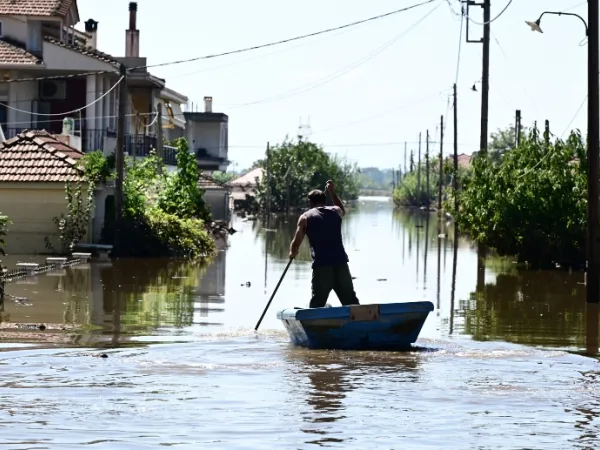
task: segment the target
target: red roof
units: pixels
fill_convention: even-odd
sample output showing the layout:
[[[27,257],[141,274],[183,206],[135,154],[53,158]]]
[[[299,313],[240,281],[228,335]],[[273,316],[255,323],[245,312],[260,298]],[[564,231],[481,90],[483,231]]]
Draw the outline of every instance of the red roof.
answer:
[[[53,16],[64,17],[67,13],[75,0],[0,0],[0,15]]]
[[[78,150],[60,141],[58,137],[43,130],[28,130],[0,144],[0,182],[49,182],[84,181],[82,170],[77,167],[78,161],[84,154]]]
[[[35,65],[39,65],[43,63],[41,59],[34,55],[26,51],[26,50],[4,40],[0,39],[0,64],[12,64]]]

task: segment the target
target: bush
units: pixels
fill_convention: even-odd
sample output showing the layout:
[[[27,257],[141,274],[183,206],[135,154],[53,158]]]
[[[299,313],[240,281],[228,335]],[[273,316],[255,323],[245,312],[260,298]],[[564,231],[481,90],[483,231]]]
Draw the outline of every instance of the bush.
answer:
[[[583,267],[585,263],[587,170],[586,145],[579,132],[572,132],[567,140],[547,144],[539,138],[538,130],[534,128],[522,141],[520,146],[505,153],[499,162],[494,162],[492,157],[479,156],[474,159],[472,173],[461,180],[461,189],[458,195],[460,209],[456,221],[461,231],[468,233],[477,242],[493,248],[501,255],[516,256],[520,262],[529,262],[533,267],[553,267],[557,263],[562,266]]]
[[[167,174],[164,165],[158,156],[153,152],[142,160],[127,160],[127,175],[124,181],[124,214],[122,252],[122,256],[156,257],[172,256],[196,258],[213,254],[216,248],[215,243],[206,228],[206,221],[210,220],[210,214],[203,198],[203,192],[197,187],[198,171],[194,155],[190,154],[185,139],[179,139],[174,143],[177,147],[177,158],[178,172]],[[103,242],[114,242],[114,221],[107,219],[102,235]]]

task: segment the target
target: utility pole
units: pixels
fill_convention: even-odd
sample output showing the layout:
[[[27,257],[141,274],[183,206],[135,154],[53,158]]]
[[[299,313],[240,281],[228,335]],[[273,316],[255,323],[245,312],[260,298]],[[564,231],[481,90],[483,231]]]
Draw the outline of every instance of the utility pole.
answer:
[[[491,17],[490,13],[491,5],[491,0],[483,0],[483,34],[482,81],[481,121],[480,149],[483,154],[487,154],[488,146],[488,125],[489,103],[489,77],[490,55],[490,23]]]
[[[599,303],[600,286],[599,281],[598,241],[599,235],[599,196],[600,132],[599,128],[600,124],[599,77],[600,68],[599,61],[599,6],[597,0],[588,0],[588,7],[588,184],[587,219],[588,225],[587,248],[587,258],[588,262],[587,273],[586,299],[587,303]]]
[[[420,177],[421,173],[421,132],[419,133],[418,154],[417,175],[417,205],[420,206],[421,190],[421,181]]]
[[[517,147],[519,147],[521,142],[521,110],[516,110],[515,127],[516,148]]]
[[[159,103],[157,107],[157,152],[159,159],[160,163],[157,169],[158,174],[161,175],[162,173],[162,163],[164,163],[164,158],[163,135],[162,110],[162,104]]]
[[[458,138],[457,127],[458,123],[457,114],[458,111],[457,106],[457,87],[454,83],[453,90],[453,109],[454,115],[453,119],[454,125],[454,171],[453,180],[454,202],[454,206],[455,214],[459,213],[458,212],[458,179],[457,181],[458,173]]]
[[[404,149],[404,165],[403,178],[406,176],[407,172],[407,143],[405,140]]]
[[[443,178],[443,150],[444,128],[444,117],[442,114],[440,122],[441,123],[440,130],[440,141],[439,164],[439,176],[438,197],[438,211],[442,211],[442,200]],[[439,266],[439,261],[438,264]]]
[[[426,156],[425,154],[426,162],[426,205],[428,210],[429,210],[430,204],[430,175],[429,152],[429,140],[430,142],[429,134],[429,130],[427,130],[426,133]]]
[[[271,207],[271,182],[270,159],[270,144],[268,141],[266,152],[266,171],[267,187],[266,210],[266,227],[268,230],[270,221]]]
[[[489,77],[490,55],[490,36],[491,6],[491,0],[485,0],[481,3],[477,3],[472,0],[463,0],[463,3],[466,3],[466,10],[465,14],[467,15],[466,36],[467,43],[483,43],[482,56],[482,81],[481,120],[480,145],[480,150],[481,154],[487,154],[488,146],[488,124],[489,102]],[[474,40],[470,40],[469,35],[469,6],[479,6],[483,8],[483,35],[482,39]]]
[[[113,249],[113,253],[117,256],[121,256],[123,238],[122,234],[123,226],[123,210],[124,196],[123,189],[124,167],[124,158],[126,115],[128,101],[127,76],[127,71],[125,65],[121,63],[120,70],[121,79],[118,92],[118,109],[117,132],[115,155],[116,176],[115,183],[115,223]]]

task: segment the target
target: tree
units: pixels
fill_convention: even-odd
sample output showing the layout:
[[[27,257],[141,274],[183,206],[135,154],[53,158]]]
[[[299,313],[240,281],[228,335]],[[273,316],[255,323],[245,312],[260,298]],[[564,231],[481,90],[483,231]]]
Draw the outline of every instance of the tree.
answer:
[[[220,183],[224,184],[228,183],[238,177],[238,174],[231,172],[226,172],[216,171],[211,174],[212,178],[216,181]]]
[[[411,150],[410,156],[410,160],[409,171],[410,173],[414,172],[415,168],[414,154],[414,150]]]
[[[488,145],[488,152],[494,162],[498,162],[507,152],[515,148],[516,144],[516,135],[514,126],[509,126],[503,129],[497,129],[497,131],[491,133]]]
[[[478,156],[474,159],[472,172],[460,180],[459,204],[460,208],[456,221],[461,231],[467,233],[476,241],[494,249],[501,255],[516,256],[519,261],[528,263],[535,267],[553,267],[557,264],[576,268],[583,267],[585,263],[587,169],[586,145],[579,131],[572,132],[566,141],[558,140],[548,145],[538,138],[538,131],[535,127],[522,139],[521,144],[515,151],[507,151],[499,162],[495,162],[492,157]]]
[[[339,158],[332,157],[316,144],[305,140],[285,141],[271,148],[269,152],[270,190],[267,189],[267,176],[263,177],[257,188],[261,209],[266,210],[267,204],[266,200],[267,192],[270,191],[270,199],[271,211],[276,212],[286,211],[286,207],[292,208],[305,207],[307,203],[306,196],[311,189],[323,189],[328,179],[335,181],[337,195],[346,200],[358,198],[358,190],[357,169],[355,164],[351,164]],[[254,164],[266,169],[268,162],[264,159]]]

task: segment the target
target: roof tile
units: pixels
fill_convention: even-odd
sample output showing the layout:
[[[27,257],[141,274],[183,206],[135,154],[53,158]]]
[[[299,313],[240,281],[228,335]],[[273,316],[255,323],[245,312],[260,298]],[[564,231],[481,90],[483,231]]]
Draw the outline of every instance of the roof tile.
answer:
[[[51,16],[64,17],[67,13],[75,0],[0,0],[0,15],[16,15],[39,16]]]
[[[0,182],[49,182],[84,181],[82,170],[77,167],[77,162],[84,154],[76,149],[65,144],[57,138],[44,130],[25,131],[6,141],[0,145]]]
[[[36,56],[17,46],[2,39],[0,39],[0,64],[12,64],[35,65],[39,65],[44,64],[42,60]]]

